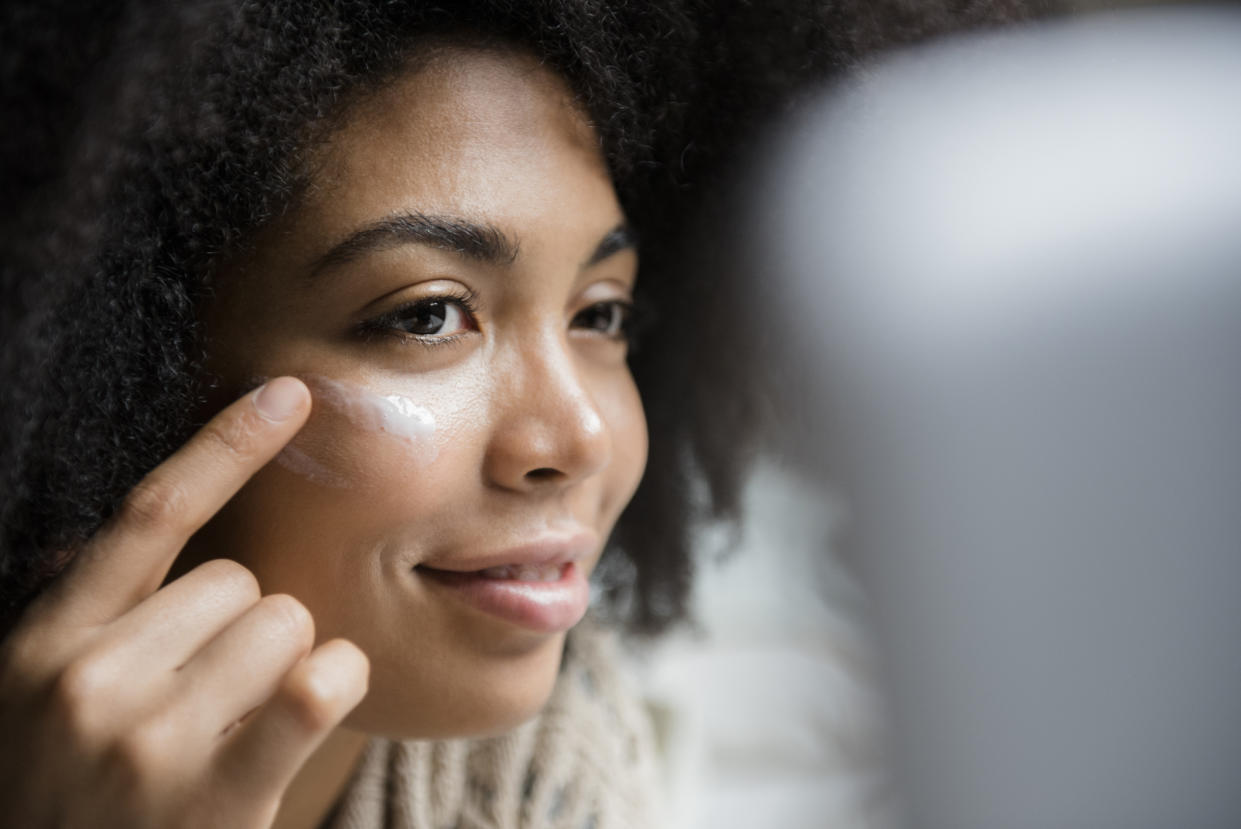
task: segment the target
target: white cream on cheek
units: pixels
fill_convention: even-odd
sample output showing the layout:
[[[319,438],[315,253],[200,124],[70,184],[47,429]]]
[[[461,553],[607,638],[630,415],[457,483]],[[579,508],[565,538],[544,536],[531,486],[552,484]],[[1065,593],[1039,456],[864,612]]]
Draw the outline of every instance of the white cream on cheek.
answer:
[[[338,473],[313,457],[294,443],[290,443],[277,455],[276,460],[285,469],[323,486],[339,489],[345,489],[351,487],[346,477]]]
[[[436,422],[433,413],[403,395],[393,393],[383,394],[354,383],[320,376],[304,376],[303,380],[311,390],[315,405],[343,417],[355,428],[388,438],[392,446],[399,448],[406,459],[421,467],[434,461],[439,452],[435,442]],[[285,469],[321,485],[336,488],[351,488],[349,476],[334,468],[342,464],[332,462],[333,453],[316,446],[325,442],[296,438],[276,458]],[[333,444],[345,444],[345,440],[336,440]]]
[[[435,432],[435,418],[429,410],[415,404],[410,398],[397,394],[378,394],[356,384],[325,378],[308,378],[308,384],[317,398],[340,411],[358,428],[383,433],[404,441],[417,450],[417,454],[426,462],[433,461],[436,451],[431,439]]]

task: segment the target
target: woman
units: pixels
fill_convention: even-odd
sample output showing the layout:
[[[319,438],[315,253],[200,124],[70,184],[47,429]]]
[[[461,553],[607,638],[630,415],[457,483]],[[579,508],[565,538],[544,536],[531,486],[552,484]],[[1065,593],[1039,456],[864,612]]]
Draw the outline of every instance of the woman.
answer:
[[[653,826],[648,731],[598,631],[567,633],[585,614],[591,573],[613,612],[649,632],[681,617],[689,576],[688,529],[697,514],[729,515],[750,441],[735,293],[720,275],[694,272],[679,241],[705,197],[689,186],[725,165],[749,113],[817,66],[840,63],[874,39],[856,19],[828,12],[724,16],[707,8],[583,3],[408,5],[340,1],[93,9],[77,67],[55,38],[23,43],[7,79],[31,91],[26,132],[5,148],[5,189],[25,209],[5,229],[7,314],[3,579],[9,615],[0,682],[5,738],[0,809],[19,825],[482,825]],[[793,21],[803,50],[772,50],[763,37]],[[633,355],[627,345],[644,303],[659,315]],[[43,7],[4,30],[32,32]]]

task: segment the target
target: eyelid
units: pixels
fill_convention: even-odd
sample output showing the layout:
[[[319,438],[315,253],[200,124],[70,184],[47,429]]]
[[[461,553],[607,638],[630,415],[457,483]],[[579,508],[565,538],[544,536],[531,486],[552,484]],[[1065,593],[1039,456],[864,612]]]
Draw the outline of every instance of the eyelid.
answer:
[[[359,317],[369,317],[377,315],[372,309],[385,306],[398,307],[419,301],[439,299],[454,299],[467,297],[471,303],[477,304],[480,298],[476,291],[456,278],[443,276],[406,283],[371,300],[356,311]],[[403,297],[393,306],[394,297]]]
[[[608,277],[595,280],[577,292],[571,301],[574,315],[583,310],[603,302],[615,301],[632,304],[634,300],[635,285],[633,281],[615,277]]]
[[[461,340],[466,333],[479,330],[477,315],[478,295],[474,290],[458,284],[453,286],[455,290],[439,291],[408,299],[383,312],[367,318],[356,326],[357,334],[367,340],[388,338],[403,344],[418,344],[428,347],[438,347],[455,343]],[[400,330],[398,323],[404,315],[427,303],[456,304],[469,322],[469,328],[450,335],[423,335]]]
[[[635,315],[635,305],[633,301],[621,298],[612,298],[599,300],[585,305],[576,311],[570,321],[570,329],[579,331],[585,336],[601,336],[614,341],[627,343],[631,341],[633,332],[633,323]],[[580,316],[602,306],[610,306],[619,307],[622,316],[618,331],[611,333],[591,327],[576,328],[573,324]]]

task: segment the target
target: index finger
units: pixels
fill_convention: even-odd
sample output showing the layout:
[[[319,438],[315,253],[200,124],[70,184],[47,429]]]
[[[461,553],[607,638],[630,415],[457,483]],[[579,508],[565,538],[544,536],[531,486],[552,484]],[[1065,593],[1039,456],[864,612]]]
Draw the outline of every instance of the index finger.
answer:
[[[261,468],[277,454],[305,422],[310,410],[310,392],[299,379],[279,376],[226,407],[193,436],[183,447],[154,469],[130,492],[115,515],[100,529],[44,598],[62,611],[71,605],[73,620],[86,624],[102,623],[118,617],[157,590],[185,543]]]

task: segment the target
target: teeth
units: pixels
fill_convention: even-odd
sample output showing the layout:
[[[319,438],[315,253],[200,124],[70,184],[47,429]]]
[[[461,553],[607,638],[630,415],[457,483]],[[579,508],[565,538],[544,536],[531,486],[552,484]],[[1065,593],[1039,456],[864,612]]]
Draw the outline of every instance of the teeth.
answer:
[[[527,564],[525,565],[511,565],[488,568],[480,571],[481,576],[492,579],[513,580],[532,582],[550,582],[559,580],[562,576],[563,564],[541,565]]]

